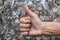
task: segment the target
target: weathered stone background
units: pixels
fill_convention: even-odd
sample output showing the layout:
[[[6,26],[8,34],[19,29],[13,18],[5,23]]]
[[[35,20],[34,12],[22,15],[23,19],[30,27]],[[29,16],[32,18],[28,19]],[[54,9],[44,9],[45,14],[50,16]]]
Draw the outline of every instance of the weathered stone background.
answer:
[[[31,10],[37,14],[42,21],[47,22],[47,21],[52,22],[60,22],[60,0],[0,0],[0,40],[60,40],[60,37],[58,36],[48,36],[34,37],[25,37],[21,35],[20,36],[20,32],[19,27],[20,29],[19,24],[19,20],[22,16],[23,17],[28,15],[24,13],[26,13],[24,9],[24,5],[28,5]]]

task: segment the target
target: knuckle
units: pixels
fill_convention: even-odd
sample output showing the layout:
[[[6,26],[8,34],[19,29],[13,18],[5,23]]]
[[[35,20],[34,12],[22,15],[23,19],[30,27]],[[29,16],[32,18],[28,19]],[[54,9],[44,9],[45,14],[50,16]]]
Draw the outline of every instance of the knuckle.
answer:
[[[20,22],[21,23],[30,23],[30,20],[21,19]]]
[[[20,28],[22,25],[23,24],[20,24]]]
[[[19,19],[22,20],[24,18]]]
[[[21,22],[20,27],[20,28],[23,27],[25,27]]]
[[[20,27],[24,27],[27,28],[31,26],[30,24],[22,24],[21,22]]]
[[[20,20],[20,23],[23,19],[22,17]]]
[[[20,28],[21,33],[22,32],[26,32],[30,30],[25,28],[24,28]]]
[[[28,32],[22,32],[21,35],[28,35]]]

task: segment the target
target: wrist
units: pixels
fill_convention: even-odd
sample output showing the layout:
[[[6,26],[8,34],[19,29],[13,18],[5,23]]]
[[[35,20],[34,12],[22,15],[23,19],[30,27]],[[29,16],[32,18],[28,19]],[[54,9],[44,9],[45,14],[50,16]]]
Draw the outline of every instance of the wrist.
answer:
[[[44,25],[43,26],[44,22],[40,21],[40,26],[37,31],[39,32],[38,35],[41,36],[43,35],[43,31]]]
[[[50,25],[52,25],[45,22],[43,22],[41,26],[42,34],[45,35],[52,35],[54,31],[53,32],[54,27],[53,29]]]
[[[45,27],[44,22],[41,22],[41,27],[40,27],[42,34],[43,35],[44,35],[44,31]]]

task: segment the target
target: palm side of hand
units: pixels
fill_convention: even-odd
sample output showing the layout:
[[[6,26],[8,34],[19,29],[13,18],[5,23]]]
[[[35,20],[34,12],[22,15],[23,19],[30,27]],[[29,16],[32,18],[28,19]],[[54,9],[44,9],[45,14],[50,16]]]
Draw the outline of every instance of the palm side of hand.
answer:
[[[29,32],[29,35],[36,36],[42,35],[42,32],[41,27],[42,23],[38,17],[39,16],[32,18],[31,19],[31,28]]]

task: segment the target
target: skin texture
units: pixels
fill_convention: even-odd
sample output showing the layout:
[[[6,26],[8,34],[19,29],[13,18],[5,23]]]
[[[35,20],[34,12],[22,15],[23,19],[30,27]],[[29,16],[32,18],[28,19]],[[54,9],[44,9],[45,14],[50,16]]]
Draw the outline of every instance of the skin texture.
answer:
[[[52,36],[50,35],[56,35],[54,36],[59,35],[60,35],[60,31],[59,33],[60,29],[60,23],[58,22],[42,22],[36,14],[29,9],[27,5],[25,5],[25,10],[28,15],[27,17],[24,17],[20,19],[20,27],[21,35],[28,36],[26,35],[31,36],[37,36],[48,35]]]
[[[42,28],[43,32],[44,35],[48,35],[53,36],[51,35],[56,36],[60,36],[60,23],[58,22],[43,22]]]

